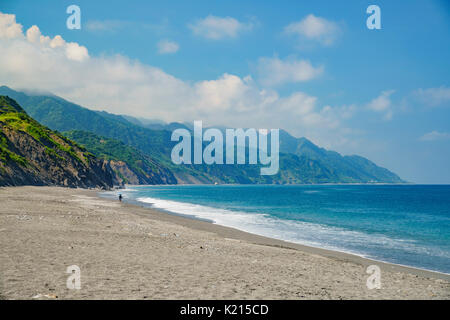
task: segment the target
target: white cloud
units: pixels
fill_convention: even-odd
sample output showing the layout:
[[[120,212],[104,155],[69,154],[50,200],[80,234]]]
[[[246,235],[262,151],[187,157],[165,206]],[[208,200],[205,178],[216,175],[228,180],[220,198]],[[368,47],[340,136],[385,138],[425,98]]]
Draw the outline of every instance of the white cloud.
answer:
[[[420,88],[413,93],[418,97],[421,102],[428,106],[433,107],[442,105],[447,103],[447,106],[450,106],[450,88],[448,87],[442,86],[438,88],[432,88],[424,89]]]
[[[290,24],[284,28],[284,31],[289,34],[293,34],[299,36],[300,39],[304,39],[317,41],[322,44],[328,46],[333,44],[340,32],[340,28],[337,23],[325,19],[314,15],[310,14],[303,19],[303,20],[296,22]]]
[[[423,136],[418,139],[421,141],[432,141],[445,140],[449,140],[450,138],[450,133],[444,132],[433,131],[423,135]]]
[[[394,92],[393,90],[388,90],[390,91],[383,91],[378,97],[374,99],[368,104],[368,108],[374,111],[381,112],[386,110],[391,106],[391,102],[390,97]]]
[[[226,38],[236,38],[240,34],[253,28],[253,22],[245,23],[241,22],[234,18],[230,17],[219,17],[210,15],[203,19],[199,19],[192,23],[187,26],[192,30],[195,35],[214,40],[218,40]]]
[[[22,26],[16,23],[14,15],[0,13],[0,39],[2,42],[2,46],[7,46],[9,43],[12,47],[6,47],[2,53],[4,55],[4,59],[3,63],[9,62],[13,63],[13,67],[20,67],[20,62],[24,62],[28,57],[21,56],[21,52],[16,52],[15,55],[11,48],[13,47],[18,50],[34,47],[35,49],[43,55],[51,53],[50,49],[55,49],[62,48],[66,58],[75,61],[82,61],[90,57],[89,56],[87,48],[74,42],[67,43],[60,35],[56,35],[53,39],[47,36],[43,36],[39,28],[35,24],[27,30],[25,36],[22,32]],[[30,62],[22,64],[25,65],[30,66]],[[8,69],[10,68],[5,68],[5,73]]]
[[[179,45],[175,42],[168,40],[162,40],[157,43],[158,53],[163,54],[169,54],[176,53],[179,49]]]
[[[86,47],[78,45],[77,43],[72,42],[66,44],[66,55],[69,59],[77,61],[82,61],[88,58],[89,56]]]
[[[291,82],[302,82],[310,80],[320,76],[323,72],[324,68],[323,66],[313,67],[309,61],[305,60],[299,60],[292,58],[282,60],[277,57],[272,58],[259,58],[257,69],[260,80],[264,85],[271,86]]]
[[[87,49],[77,43],[67,42],[59,35],[52,38],[42,35],[37,27],[29,28],[26,35],[19,33],[12,37],[6,35],[5,28],[22,29],[8,18],[9,24],[5,27],[5,16],[0,13],[0,25],[4,26],[0,31],[0,83],[18,89],[30,89],[51,92],[71,101],[95,110],[105,110],[109,112],[168,121],[184,121],[203,120],[206,125],[221,125],[233,127],[283,128],[298,136],[303,135],[329,147],[334,141],[342,141],[349,131],[343,127],[344,113],[340,108],[322,107],[318,106],[318,99],[303,92],[295,92],[287,96],[280,96],[276,90],[261,88],[250,76],[242,77],[225,73],[217,79],[193,82],[180,80],[158,68],[132,60],[120,55],[108,56],[89,56]]]
[[[26,38],[27,36],[28,41],[33,42],[35,43],[40,42],[41,33],[39,29],[36,25],[34,25],[28,29],[26,33]]]
[[[0,38],[4,38],[9,39],[20,37],[23,35],[22,32],[22,25],[16,23],[14,14],[4,14],[0,12],[1,16],[0,17]]]
[[[52,39],[50,40],[49,44],[51,48],[53,48],[62,47],[66,45],[66,43],[64,39],[59,35],[57,35]]]
[[[391,120],[393,115],[393,113],[391,109],[392,103],[390,97],[395,91],[396,90],[387,90],[389,91],[384,91],[376,98],[371,101],[367,104],[367,108],[373,111],[381,113],[384,113],[384,119],[387,120]]]

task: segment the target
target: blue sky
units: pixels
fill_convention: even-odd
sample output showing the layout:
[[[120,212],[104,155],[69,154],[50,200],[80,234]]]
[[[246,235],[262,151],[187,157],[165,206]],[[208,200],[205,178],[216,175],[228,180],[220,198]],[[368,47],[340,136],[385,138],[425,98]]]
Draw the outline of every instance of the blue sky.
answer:
[[[1,1],[0,12],[15,15],[15,24],[22,24],[24,37],[37,46],[25,32],[35,24],[40,34],[51,38],[61,34],[65,46],[72,42],[87,50],[77,48],[66,63],[61,56],[44,57],[50,50],[35,47],[23,49],[23,61],[36,59],[37,71],[55,79],[59,69],[73,75],[75,80],[65,83],[66,79],[37,81],[34,74],[16,62],[5,65],[1,82],[12,87],[47,90],[91,108],[169,121],[192,121],[189,115],[210,125],[282,127],[297,136],[305,136],[322,146],[347,154],[360,154],[396,172],[404,179],[419,183],[450,183],[450,117],[450,6],[448,2],[435,0],[401,1],[130,1],[125,5],[120,1]],[[376,3],[381,9],[382,30],[369,30],[366,26],[366,7]],[[66,7],[76,3],[81,9],[81,30],[69,30],[66,26]],[[15,38],[5,36],[2,42],[10,48],[22,48],[20,35]],[[54,59],[54,65],[45,70],[45,59]],[[112,85],[110,77],[118,77]],[[123,101],[117,105],[118,95]],[[95,77],[96,83],[88,82]]]

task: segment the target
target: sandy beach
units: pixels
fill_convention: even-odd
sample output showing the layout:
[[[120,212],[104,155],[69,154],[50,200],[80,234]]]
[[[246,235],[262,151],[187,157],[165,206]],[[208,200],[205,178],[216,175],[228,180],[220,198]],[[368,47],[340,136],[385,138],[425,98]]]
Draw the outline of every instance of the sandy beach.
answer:
[[[372,261],[352,255],[307,247],[258,236],[205,222],[181,217],[150,209],[100,198],[97,191],[51,187],[0,188],[0,299],[7,299],[450,299],[450,276],[421,270]],[[66,287],[67,266],[78,265],[81,272],[81,290],[71,290]],[[381,289],[368,290],[366,267],[375,264],[381,268]]]

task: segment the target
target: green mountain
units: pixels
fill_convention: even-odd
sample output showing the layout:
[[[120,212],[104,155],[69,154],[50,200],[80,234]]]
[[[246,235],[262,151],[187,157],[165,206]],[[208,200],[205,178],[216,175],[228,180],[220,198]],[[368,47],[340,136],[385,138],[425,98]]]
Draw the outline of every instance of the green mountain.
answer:
[[[43,126],[26,114],[16,101],[6,96],[0,96],[0,186],[15,185],[55,185],[71,187],[97,187],[105,189],[112,187],[113,183],[111,174],[104,162],[98,159],[82,147],[62,135]]]
[[[90,132],[80,131],[73,130],[73,131],[64,132],[64,135],[70,139],[75,141],[85,147],[97,157],[108,161],[109,165],[116,174],[116,184],[176,184],[177,182],[171,171],[163,167],[151,158],[135,148],[129,146],[120,141],[111,138],[101,137]]]
[[[280,172],[273,176],[260,176],[259,165],[175,165],[171,162],[170,153],[175,143],[170,141],[171,131],[178,127],[189,128],[182,124],[174,123],[166,125],[156,121],[151,121],[90,110],[55,96],[20,93],[4,86],[0,90],[0,94],[7,94],[17,100],[29,114],[52,129],[64,132],[76,130],[85,132],[71,135],[74,140],[93,150],[94,154],[104,159],[124,162],[137,177],[138,183],[174,183],[173,177],[177,183],[339,183],[399,183],[403,182],[398,176],[386,169],[376,166],[373,162],[358,156],[342,156],[338,153],[320,148],[305,138],[295,138],[284,131],[280,130]],[[126,151],[117,153],[114,149],[119,141],[125,147],[131,147],[140,153],[135,153],[139,159],[129,158]],[[160,180],[145,180],[142,171],[155,178],[164,172]],[[99,139],[113,139],[99,148],[98,144]],[[87,133],[91,133],[95,135],[90,137]]]
[[[246,174],[252,180],[247,183],[275,183],[279,182],[286,183],[342,183],[379,182],[400,183],[404,182],[395,174],[384,168],[378,166],[365,158],[356,155],[348,156],[343,156],[336,152],[327,150],[319,147],[305,138],[296,138],[292,136],[284,130],[280,130],[280,174],[270,177],[259,177],[259,173],[253,171],[249,167],[245,168]],[[156,128],[163,130],[171,131],[178,128],[183,128],[193,131],[186,124],[176,123],[165,124],[157,123],[153,120],[140,119],[126,116],[123,116],[134,123],[147,128]],[[219,128],[224,135],[225,133],[225,128]]]
[[[319,147],[314,144],[306,138],[297,138],[293,137],[283,130],[280,130],[280,152],[293,154],[316,161],[321,165],[327,168],[339,180],[347,182],[356,182],[360,181],[367,182],[386,182],[399,183],[403,182],[397,175],[384,168],[378,166],[365,158],[356,155],[348,156],[343,156],[336,152],[327,150]]]

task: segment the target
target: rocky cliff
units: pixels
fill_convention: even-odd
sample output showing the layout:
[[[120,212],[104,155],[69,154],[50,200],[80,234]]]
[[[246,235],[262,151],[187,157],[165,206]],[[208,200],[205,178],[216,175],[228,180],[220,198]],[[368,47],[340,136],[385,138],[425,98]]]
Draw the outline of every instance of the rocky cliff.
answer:
[[[13,100],[6,96],[0,96],[0,186],[29,185],[53,185],[71,187],[94,188],[109,189],[113,184],[113,179],[108,164],[104,161],[98,159],[86,150],[57,132],[53,131],[42,125],[27,115],[25,111]]]

